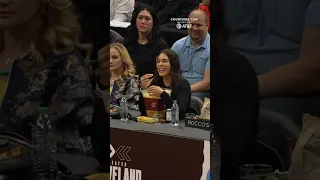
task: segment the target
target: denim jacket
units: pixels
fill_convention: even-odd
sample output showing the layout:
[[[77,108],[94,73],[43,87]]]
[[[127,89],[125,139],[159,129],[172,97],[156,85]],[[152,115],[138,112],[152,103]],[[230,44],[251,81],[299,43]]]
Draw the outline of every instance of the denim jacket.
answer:
[[[49,90],[47,80],[55,85],[49,88],[55,88],[49,100],[49,118],[56,126],[58,142],[58,151],[61,152],[85,155],[92,154],[91,142],[89,137],[80,137],[78,129],[82,126],[91,123],[94,107],[94,93],[91,87],[88,73],[84,65],[84,60],[78,51],[75,50],[69,53],[60,55],[53,54],[49,55],[44,58],[44,66],[33,76],[26,76],[18,65],[20,61],[27,61],[32,58],[29,54],[23,58],[14,60],[12,64],[7,86],[6,92],[1,103],[0,112],[0,131],[8,131],[17,133],[27,138],[31,138],[30,130],[32,120],[35,119],[38,113],[37,109],[41,104],[44,98],[44,93]],[[52,77],[48,80],[49,76],[54,70],[56,77]],[[59,68],[53,70],[59,63]]]

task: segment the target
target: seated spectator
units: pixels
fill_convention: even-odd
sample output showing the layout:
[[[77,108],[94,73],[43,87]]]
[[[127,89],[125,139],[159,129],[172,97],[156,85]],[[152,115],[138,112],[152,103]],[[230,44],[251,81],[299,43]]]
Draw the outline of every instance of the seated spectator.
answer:
[[[179,113],[180,117],[184,117],[185,113],[186,113],[190,103],[191,92],[190,85],[187,80],[184,79],[180,74],[180,65],[178,57],[175,52],[169,49],[166,49],[161,51],[156,61],[157,70],[152,81],[149,86],[142,86],[143,89],[147,89],[148,93],[153,96],[161,97],[164,101],[166,107],[171,108],[172,104],[173,104],[173,100],[177,100],[179,107]],[[141,77],[141,82],[153,75],[151,74],[147,74]],[[172,89],[171,96],[166,93],[163,89]],[[142,104],[144,103],[139,103]]]
[[[138,103],[139,99],[139,93],[140,93],[138,80],[135,76],[135,70],[129,54],[126,48],[122,44],[118,43],[110,44],[110,95],[111,93],[110,105],[120,106],[120,102],[122,95],[126,95],[127,101],[129,105],[129,108],[134,109]]]
[[[80,43],[79,40],[81,29],[78,23],[72,4],[62,8],[59,6],[62,4],[68,4],[70,0],[51,0],[49,4],[48,1],[25,1],[1,1],[2,7],[11,7],[15,13],[6,18],[0,20],[1,37],[0,44],[4,45],[0,48],[0,60],[2,73],[1,80],[6,87],[6,91],[3,95],[0,111],[0,132],[13,132],[21,135],[30,140],[31,131],[29,123],[33,121],[38,114],[38,110],[39,106],[49,107],[49,118],[57,127],[58,152],[86,155],[92,155],[92,145],[89,137],[81,137],[79,130],[83,127],[92,123],[94,105],[94,95],[90,83],[89,76],[87,70],[84,66],[84,59],[78,50],[81,49],[87,52],[87,57],[90,57],[91,46]],[[54,16],[55,19],[48,18]]]
[[[168,23],[172,23],[171,18],[187,18],[190,12],[198,8],[199,2],[198,0],[147,0],[137,0],[138,3],[143,3],[152,6],[156,11],[156,15],[159,21],[159,25],[167,24]]]
[[[232,47],[227,45],[226,41],[223,37],[225,33],[223,29],[224,24],[223,19],[223,7],[221,3],[214,7],[216,11],[212,11],[213,14],[212,19],[211,33],[213,37],[212,44],[212,89],[210,90],[212,94],[211,103],[211,121],[214,125],[214,129],[219,137],[221,144],[221,167],[220,180],[238,180],[239,165],[250,163],[253,147],[256,142],[259,107],[259,94],[257,78],[253,68],[245,57],[233,50]],[[210,170],[214,170],[213,165]],[[215,178],[210,175],[212,179]]]
[[[128,22],[130,22],[132,13],[134,9],[135,0],[110,0],[110,21]]]
[[[208,25],[208,29],[210,32],[210,0],[203,0],[201,4],[199,5],[199,9],[205,11],[207,15],[209,20],[208,23],[209,23]]]
[[[303,114],[308,113],[315,115],[320,116],[318,108],[320,104],[319,94],[320,86],[319,82],[320,74],[320,65],[318,62],[320,58],[320,0],[297,1],[296,4],[289,0],[277,0],[275,4],[271,1],[265,1],[265,3],[259,3],[255,0],[224,0],[223,3],[225,7],[225,23],[228,31],[229,39],[229,44],[249,60],[258,75],[258,79],[260,88],[260,96],[264,99],[260,102],[261,108],[272,110],[285,115],[301,127]],[[318,98],[310,98],[311,95]]]
[[[189,35],[179,40],[173,44],[172,49],[174,51],[177,53],[180,60],[181,74],[184,78],[188,80],[191,85],[192,96],[196,96],[202,99],[205,97],[209,97],[210,85],[210,36],[208,33],[208,18],[205,12],[197,9],[191,12],[189,16],[189,23],[191,26],[188,30]]]
[[[143,75],[153,73],[156,67],[156,63],[155,59],[161,50],[168,48],[167,44],[160,36],[159,28],[155,10],[151,7],[143,4],[136,7],[133,13],[133,17],[131,21],[131,25],[128,27],[128,31],[127,36],[124,41],[124,44],[128,50],[131,57],[135,65],[137,76],[142,77]]]
[[[221,179],[236,180],[239,166],[249,162],[251,151],[256,141],[259,106],[259,96],[257,79],[254,71],[248,60],[238,53],[233,50],[229,47],[219,52],[213,51],[218,55],[214,56],[212,69],[213,77],[213,89],[211,90],[213,98],[211,98],[212,115],[211,120],[214,124],[214,128],[220,139],[222,145],[221,150],[222,154],[221,163]]]
[[[124,39],[120,34],[115,31],[110,29],[110,43],[121,43],[125,40]]]
[[[86,130],[88,133],[88,131],[92,134],[91,137],[92,147],[95,155],[101,167],[99,171],[104,172],[109,172],[110,170],[109,160],[105,152],[109,149],[110,136],[109,131],[110,125],[110,121],[105,120],[110,118],[109,110],[110,112],[110,95],[109,91],[110,85],[110,60],[109,56],[110,52],[109,44],[99,50],[98,55],[99,74],[98,77],[94,76],[91,76],[92,80],[91,82],[96,94],[95,102],[95,106],[91,128]]]
[[[95,72],[99,66],[100,70],[99,77],[106,77],[108,78],[102,79],[96,78],[96,76],[92,71],[91,77],[91,81],[93,89],[96,90],[95,107],[91,125],[91,129],[87,129],[83,130],[90,133],[90,139],[94,153],[100,165],[99,172],[109,172],[110,164],[109,166],[110,161],[105,152],[107,151],[109,147],[110,137],[109,133],[110,121],[106,121],[105,119],[109,119],[109,112],[108,108],[110,101],[109,96],[110,96],[108,88],[109,80],[110,78],[105,74],[109,72],[109,66],[109,58],[101,59],[101,52],[104,46],[109,43],[110,33],[108,33],[109,25],[109,19],[105,14],[108,10],[109,1],[101,0],[77,0],[73,1],[75,6],[80,14],[79,22],[82,28],[82,38],[80,39],[82,43],[88,42],[92,43],[93,49],[91,54],[91,58],[94,62],[90,62],[91,67]],[[99,63],[94,60],[100,59]],[[99,86],[95,85],[98,81]],[[100,88],[103,91],[99,91]],[[109,53],[109,47],[108,50]]]

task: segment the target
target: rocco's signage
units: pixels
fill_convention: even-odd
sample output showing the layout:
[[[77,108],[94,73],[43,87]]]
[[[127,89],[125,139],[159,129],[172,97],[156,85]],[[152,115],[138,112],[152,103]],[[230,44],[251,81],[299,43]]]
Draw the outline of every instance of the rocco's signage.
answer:
[[[187,139],[163,135],[141,132],[120,129],[110,128],[111,133],[110,144],[110,180],[175,180],[179,179],[188,180],[207,180],[210,164],[210,146],[209,141]]]
[[[212,128],[212,124],[210,124],[210,121],[201,119],[186,119],[185,122],[185,126],[189,127],[202,129],[207,130],[211,130]]]

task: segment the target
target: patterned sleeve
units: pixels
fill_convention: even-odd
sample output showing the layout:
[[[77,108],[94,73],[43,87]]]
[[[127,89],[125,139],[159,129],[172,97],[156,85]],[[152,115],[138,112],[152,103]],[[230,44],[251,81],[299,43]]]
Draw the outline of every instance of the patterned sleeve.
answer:
[[[135,78],[131,78],[130,81],[130,83],[128,83],[129,88],[128,89],[126,93],[126,96],[129,104],[129,108],[134,109],[136,104],[139,102],[139,93],[140,93],[138,80]]]
[[[52,108],[53,115],[55,115],[55,119],[59,120],[68,115],[71,115],[71,118],[76,121],[77,124],[86,125],[91,123],[94,109],[94,94],[89,78],[89,74],[87,70],[80,62],[80,61],[76,55],[70,55],[67,60],[66,67],[61,72],[65,78],[61,85],[57,89],[52,101],[50,108]]]

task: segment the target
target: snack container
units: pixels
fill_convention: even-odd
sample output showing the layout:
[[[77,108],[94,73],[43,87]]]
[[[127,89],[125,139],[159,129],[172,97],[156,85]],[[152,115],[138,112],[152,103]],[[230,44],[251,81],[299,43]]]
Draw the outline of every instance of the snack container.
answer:
[[[147,91],[148,90],[141,90],[144,100],[145,108],[146,106],[147,117],[151,117],[152,118],[156,116],[157,117],[160,119],[166,119],[166,110],[167,108],[164,102],[160,97],[150,96]],[[171,90],[165,89],[164,89],[170,96],[171,94]],[[170,108],[169,106],[168,108]]]

